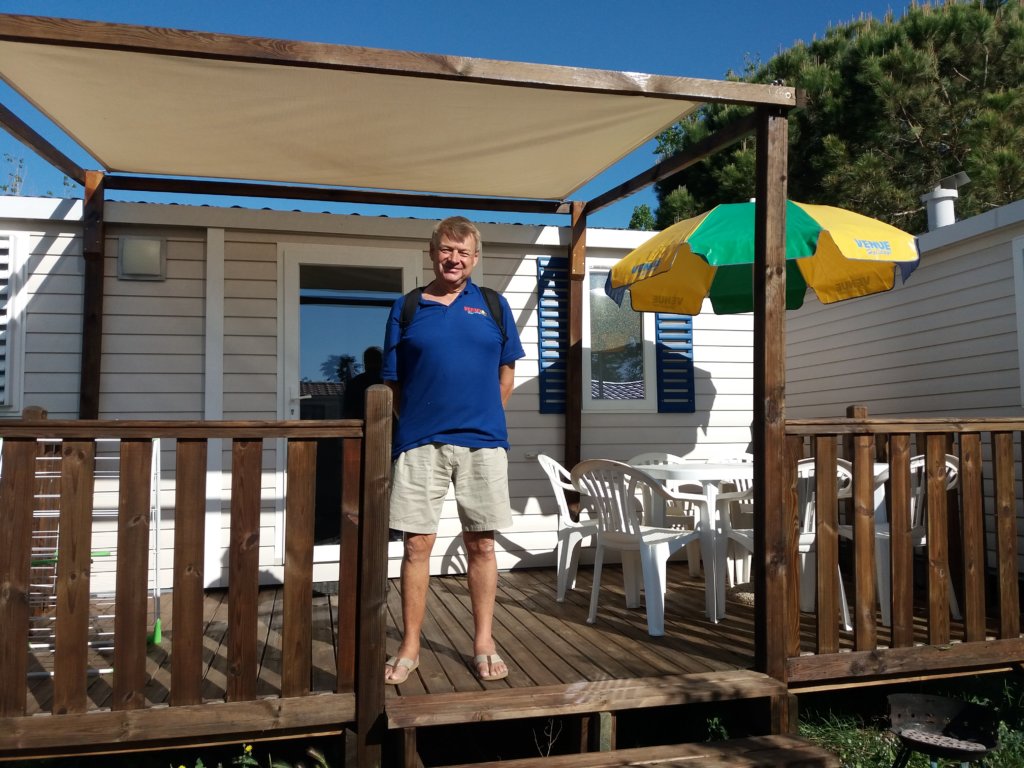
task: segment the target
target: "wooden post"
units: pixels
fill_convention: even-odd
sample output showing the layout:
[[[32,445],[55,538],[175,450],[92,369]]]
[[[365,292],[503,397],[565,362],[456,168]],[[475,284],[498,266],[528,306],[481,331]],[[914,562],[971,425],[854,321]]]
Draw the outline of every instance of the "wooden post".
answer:
[[[939,646],[950,642],[950,621],[948,547],[948,530],[946,476],[946,435],[941,433],[928,433],[925,440],[927,501],[926,510],[927,547],[928,635],[929,644]]]
[[[356,675],[356,657],[358,617],[359,510],[360,504],[362,459],[364,440],[347,438],[342,441],[342,494],[340,516],[341,542],[340,546],[337,633],[338,639],[336,692],[354,691]]]
[[[968,642],[985,640],[985,627],[986,613],[984,580],[986,573],[985,532],[984,517],[984,495],[982,479],[983,454],[980,435],[976,433],[965,433],[960,435],[960,479],[962,527],[962,545],[961,550],[963,578],[960,604],[963,613],[965,630],[964,640]],[[1011,433],[1011,455],[1012,459],[1012,437]]]
[[[94,486],[95,443],[93,439],[65,439],[61,445],[60,528],[58,550],[56,595],[57,599],[55,628],[52,714],[85,713],[87,707],[87,663],[89,625],[93,490]]]
[[[841,512],[840,517],[840,523],[853,525],[853,503],[851,498],[842,500],[840,507]],[[847,406],[846,413],[847,418],[864,419],[868,418],[868,409],[866,405],[860,404],[855,404]],[[843,456],[848,460],[852,460],[855,452],[854,443],[854,435],[848,434],[842,438],[843,444]],[[877,452],[877,439],[875,449]]]
[[[226,697],[228,701],[250,701],[256,698],[257,670],[258,584],[260,525],[260,489],[261,461],[263,446],[262,439],[240,438],[232,439],[230,530],[228,564],[229,573],[228,596],[227,672]]]
[[[853,436],[853,521],[854,543],[854,599],[855,649],[861,651],[873,650],[876,646],[877,630],[875,619],[876,586],[875,579],[876,572],[874,482],[873,462],[874,456],[874,441],[871,436],[858,434]]]
[[[362,768],[375,768],[381,766],[383,741],[386,731],[384,708],[384,678],[386,615],[386,592],[389,484],[391,463],[392,405],[392,391],[385,385],[373,385],[367,390],[363,470],[363,500],[359,524],[360,534],[358,608],[359,623],[356,674],[357,764]]]
[[[117,529],[116,588],[116,608],[114,620],[114,694],[110,705],[113,710],[143,709],[146,705],[145,697],[147,648],[146,623],[149,554],[151,474],[154,441],[146,438],[120,440],[120,484]]]
[[[582,373],[583,350],[582,345],[582,304],[586,295],[584,290],[586,237],[586,216],[583,202],[574,200],[571,204],[572,234],[569,249],[569,345],[566,378],[566,403],[563,465],[570,469],[578,463],[581,457],[582,407],[583,388]]]
[[[103,326],[105,237],[104,206],[104,173],[96,171],[87,171],[84,194],[83,235],[84,278],[79,405],[79,419],[97,419],[99,414],[99,401]]]
[[[28,659],[30,570],[32,544],[32,525],[35,484],[34,472],[37,448],[35,439],[24,438],[16,439],[8,438],[3,441],[3,472],[0,476],[0,509],[4,510],[5,545],[0,547],[0,636],[0,668],[5,676],[4,684],[0,686],[0,718],[19,717],[26,714],[26,686]]]
[[[910,541],[910,434],[890,434],[889,439],[889,478],[887,482],[887,506],[890,524],[890,571],[884,575],[891,583],[891,646],[895,648],[911,647],[914,643],[913,601],[913,551]],[[869,606],[870,622],[874,623],[874,602]]]
[[[998,582],[998,637],[1003,639],[1016,638],[1020,633],[1020,613],[1018,577],[1018,540],[1015,493],[1015,467],[1012,432],[994,432],[992,436],[992,449],[994,473],[996,560]]]
[[[173,628],[170,702],[173,707],[202,703],[203,665],[203,628],[204,576],[206,476],[208,445],[207,438],[177,438],[176,443],[175,476],[175,533],[174,537],[172,623]]]
[[[294,697],[308,694],[310,689],[312,626],[312,581],[314,538],[315,476],[317,441],[290,439],[287,443],[287,488],[285,530],[285,555],[283,592],[284,608],[284,621],[282,629],[282,660],[281,693],[283,697]]]
[[[786,682],[788,561],[796,552],[788,552],[789,534],[785,504],[785,334],[785,238],[788,124],[785,112],[774,108],[759,108],[757,124],[754,292],[754,429],[755,480],[754,511],[755,527],[754,580],[755,590],[755,664],[757,669],[781,681]]]

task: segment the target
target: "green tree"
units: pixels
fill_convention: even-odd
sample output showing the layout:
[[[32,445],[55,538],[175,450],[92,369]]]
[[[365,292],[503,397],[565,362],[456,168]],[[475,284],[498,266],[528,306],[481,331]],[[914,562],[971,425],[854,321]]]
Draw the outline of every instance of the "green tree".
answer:
[[[964,170],[973,181],[960,190],[957,213],[964,218],[1024,197],[1024,1],[973,1],[938,5],[912,4],[901,18],[861,19],[829,29],[810,44],[800,43],[763,64],[749,63],[741,80],[764,83],[782,80],[803,90],[807,103],[790,114],[789,197],[797,200],[843,206],[914,232],[924,231],[926,219],[920,197],[945,177]],[[752,137],[657,185],[656,226],[660,228],[724,202],[738,202],[754,196],[754,143]],[[684,149],[749,111],[729,105],[708,105],[659,136],[657,151],[663,158]]]
[[[0,194],[7,195],[20,195],[24,184],[25,168],[25,163],[24,158],[15,156],[5,152],[2,157],[5,168],[6,181],[0,184]]]
[[[653,213],[647,204],[645,203],[636,206],[634,210],[629,223],[629,229],[640,230],[653,230],[655,226],[655,221]]]
[[[348,383],[362,368],[362,364],[358,362],[354,356],[349,354],[329,355],[320,365],[320,371],[323,381]]]

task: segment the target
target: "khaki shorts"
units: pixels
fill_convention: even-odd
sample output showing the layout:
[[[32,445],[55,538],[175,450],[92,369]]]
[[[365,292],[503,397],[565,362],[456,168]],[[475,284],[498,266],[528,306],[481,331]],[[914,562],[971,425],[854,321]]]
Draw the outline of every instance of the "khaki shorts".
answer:
[[[460,520],[464,531],[488,531],[511,526],[512,522],[508,488],[507,453],[504,448],[470,448],[437,443],[433,443],[402,452],[392,466],[390,509],[390,528],[411,533],[436,533],[444,500],[450,485],[454,483],[455,495]]]

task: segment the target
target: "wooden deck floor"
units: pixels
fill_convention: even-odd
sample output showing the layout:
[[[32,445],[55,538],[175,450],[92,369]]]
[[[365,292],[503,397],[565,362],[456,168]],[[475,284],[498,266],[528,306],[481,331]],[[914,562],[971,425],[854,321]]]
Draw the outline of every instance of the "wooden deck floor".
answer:
[[[704,618],[704,581],[690,576],[685,565],[670,564],[666,606],[666,635],[658,638],[648,636],[644,609],[626,609],[620,568],[605,567],[597,623],[586,624],[592,571],[581,567],[577,587],[561,605],[554,600],[554,569],[530,569],[500,574],[495,619],[495,640],[511,671],[507,680],[482,684],[471,671],[472,624],[465,576],[432,577],[420,665],[405,685],[387,688],[387,696],[476,691],[753,668],[754,615],[751,606],[731,597],[727,603],[728,615],[717,625]],[[226,590],[211,590],[206,595],[204,651],[205,673],[204,700],[224,700],[226,689],[228,610]],[[260,668],[257,697],[279,696],[282,592],[276,587],[260,590],[259,617]],[[314,628],[312,691],[333,691],[336,673],[333,625],[336,620],[337,596],[316,593],[313,600]],[[148,649],[146,698],[149,705],[168,703],[173,632],[170,594],[165,593],[161,602],[163,639]],[[112,615],[93,621],[98,644],[90,650],[89,709],[109,708],[112,689]],[[52,701],[52,655],[45,642],[32,650],[29,665],[31,680],[27,706],[29,715],[50,710]],[[401,612],[399,582],[389,581],[386,653],[393,654],[398,648]],[[804,649],[811,650],[813,615],[803,615]],[[852,641],[850,633],[841,632],[841,641],[848,649]],[[888,630],[879,627],[879,644],[887,642]],[[96,602],[94,613],[100,616],[107,607]]]
[[[472,622],[465,576],[433,578],[419,667],[406,684],[389,690],[389,696],[546,685],[747,668],[753,666],[753,615],[751,609],[740,605],[718,626],[704,618],[703,579],[690,579],[684,567],[672,566],[666,608],[666,636],[654,638],[647,635],[644,609],[626,609],[620,568],[606,568],[602,580],[602,597],[596,624],[586,624],[592,571],[582,567],[576,588],[561,605],[554,600],[554,570],[532,569],[501,574],[495,614],[495,637],[499,652],[509,665],[510,675],[504,682],[480,683],[472,672]],[[389,655],[398,649],[401,612],[398,584],[392,581],[388,595],[389,623],[386,649]]]

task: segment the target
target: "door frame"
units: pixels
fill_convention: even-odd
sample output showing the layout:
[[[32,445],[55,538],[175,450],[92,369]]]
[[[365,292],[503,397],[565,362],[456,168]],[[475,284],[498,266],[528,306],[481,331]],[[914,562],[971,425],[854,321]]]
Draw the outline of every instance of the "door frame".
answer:
[[[314,265],[401,269],[403,293],[413,289],[422,281],[428,251],[421,249],[359,245],[296,243],[278,243],[278,298],[280,310],[278,317],[278,419],[299,419],[298,387],[299,383],[300,281],[300,265]],[[277,440],[275,466],[276,507],[275,514],[274,560],[283,564],[284,554],[284,523],[286,490],[286,462],[285,439]],[[339,552],[337,545],[314,547],[314,563],[338,562]]]

